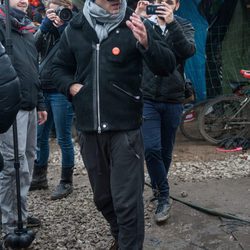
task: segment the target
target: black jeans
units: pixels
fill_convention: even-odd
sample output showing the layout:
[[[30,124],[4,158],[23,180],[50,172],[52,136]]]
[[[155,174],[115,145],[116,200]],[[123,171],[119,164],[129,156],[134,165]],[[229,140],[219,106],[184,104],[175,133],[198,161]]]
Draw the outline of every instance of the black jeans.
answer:
[[[144,216],[143,199],[144,177],[144,151],[141,130],[137,130],[117,132],[106,132],[101,134],[95,133],[80,133],[79,141],[81,148],[81,153],[87,170],[94,195],[94,201],[98,210],[102,212],[103,215],[110,225],[112,234],[119,241],[119,249],[124,250],[137,250],[142,249],[144,237]]]

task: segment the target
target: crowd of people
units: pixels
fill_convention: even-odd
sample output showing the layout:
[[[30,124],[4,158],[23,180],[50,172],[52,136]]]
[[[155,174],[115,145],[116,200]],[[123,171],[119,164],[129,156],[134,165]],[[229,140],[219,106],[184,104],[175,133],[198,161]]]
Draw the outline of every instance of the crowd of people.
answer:
[[[176,133],[182,112],[185,88],[184,68],[185,60],[195,54],[194,29],[189,22],[173,14],[180,4],[179,0],[156,0],[157,7],[155,13],[149,15],[146,7],[153,4],[147,1],[139,1],[135,9],[128,8],[126,0],[86,0],[82,8],[74,6],[70,0],[46,0],[44,15],[39,26],[27,17],[28,0],[10,0],[10,19],[12,48],[10,57],[4,52],[9,43],[6,37],[7,17],[5,3],[0,6],[0,80],[1,94],[0,107],[1,121],[8,117],[8,123],[0,124],[0,150],[2,154],[0,178],[0,202],[2,221],[3,249],[11,249],[5,238],[16,231],[17,221],[13,133],[12,122],[16,119],[18,142],[18,157],[20,162],[21,204],[22,219],[26,227],[40,225],[40,221],[28,214],[27,203],[28,192],[48,188],[47,170],[50,150],[49,145],[50,130],[54,124],[57,141],[61,151],[61,177],[58,185],[51,195],[52,200],[66,198],[73,190],[74,150],[71,135],[72,120],[75,114],[82,158],[86,167],[93,192],[95,206],[102,214],[109,224],[114,241],[110,249],[131,250],[143,249],[144,233],[144,211],[143,200],[144,178],[144,160],[151,180],[153,197],[152,201],[157,201],[154,213],[156,224],[168,220],[171,206],[169,186],[167,177],[171,162]],[[67,11],[62,15],[62,9]]]

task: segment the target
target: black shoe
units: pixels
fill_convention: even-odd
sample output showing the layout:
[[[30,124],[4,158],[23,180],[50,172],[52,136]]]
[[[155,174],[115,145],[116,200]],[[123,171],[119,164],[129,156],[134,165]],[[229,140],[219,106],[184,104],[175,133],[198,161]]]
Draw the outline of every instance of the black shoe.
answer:
[[[171,202],[163,203],[158,203],[155,213],[155,220],[158,224],[159,223],[166,221],[170,216],[170,212],[171,204],[173,202],[169,201]]]
[[[29,216],[27,218],[27,228],[40,227],[41,225],[41,221],[37,218]]]
[[[110,247],[109,250],[119,250],[118,240],[117,242],[117,240],[113,240],[113,242],[112,242]]]
[[[73,192],[73,187],[72,183],[60,183],[56,188],[56,190],[52,193],[51,198],[53,200],[61,199],[66,197]]]

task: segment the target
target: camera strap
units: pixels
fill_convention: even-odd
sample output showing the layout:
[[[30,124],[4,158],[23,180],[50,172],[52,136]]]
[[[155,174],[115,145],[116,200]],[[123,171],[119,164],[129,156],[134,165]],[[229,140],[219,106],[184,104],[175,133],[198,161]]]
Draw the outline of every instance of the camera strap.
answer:
[[[52,57],[56,52],[59,46],[59,42],[57,42],[54,46],[49,52],[46,57],[39,65],[39,74],[41,73],[43,69],[46,64]]]

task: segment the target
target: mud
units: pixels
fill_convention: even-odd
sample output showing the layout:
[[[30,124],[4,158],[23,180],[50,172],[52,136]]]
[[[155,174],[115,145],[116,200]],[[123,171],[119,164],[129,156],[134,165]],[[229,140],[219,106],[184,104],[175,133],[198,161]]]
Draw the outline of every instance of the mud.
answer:
[[[153,210],[150,216],[151,223],[151,227],[146,229],[145,250],[181,250],[216,249],[227,250],[250,249],[250,223],[237,220],[232,220],[210,215],[192,208],[177,201],[173,201],[171,212],[171,216],[165,224],[159,225],[155,224],[153,218]],[[207,180],[203,182],[182,182],[170,181],[171,191],[171,195],[175,198],[206,208],[222,213],[234,215],[250,222],[250,177],[245,178],[218,180]],[[193,160],[202,160],[207,161],[216,159],[221,160],[227,160],[228,154],[216,152],[216,147],[204,141],[195,142],[188,140],[178,133],[176,145],[174,153],[174,161]],[[145,191],[146,206],[150,206],[148,199],[151,194],[150,188],[146,186]],[[234,153],[237,158],[240,153]]]

